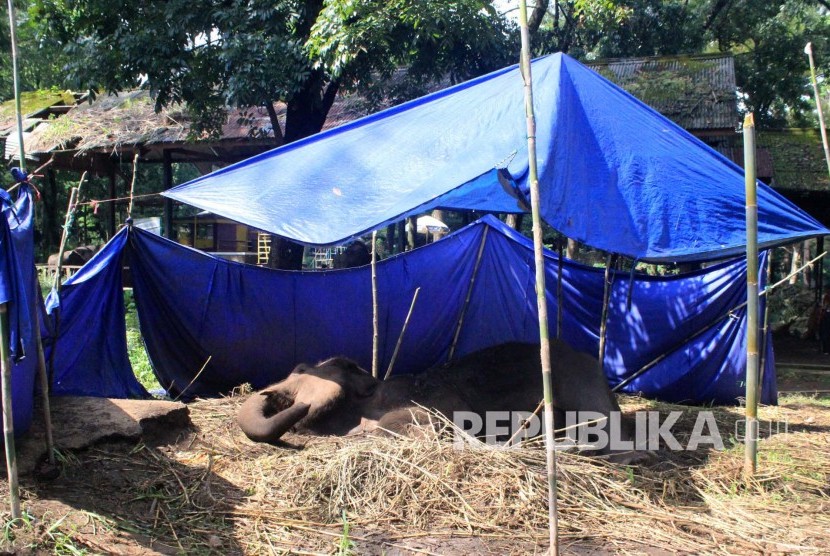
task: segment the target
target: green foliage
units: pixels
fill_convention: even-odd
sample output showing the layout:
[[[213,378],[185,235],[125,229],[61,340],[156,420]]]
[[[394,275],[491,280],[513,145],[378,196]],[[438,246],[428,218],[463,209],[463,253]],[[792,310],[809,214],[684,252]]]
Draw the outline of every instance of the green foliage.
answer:
[[[135,302],[132,291],[124,291],[128,355],[134,374],[138,380],[148,391],[161,388],[149,360],[139,328],[138,319]]]
[[[563,0],[558,2],[559,13],[549,13],[538,34],[539,53],[561,50],[586,59],[706,53],[717,51],[735,53],[736,78],[742,97],[741,110],[755,112],[757,125],[768,128],[789,125],[814,125],[813,106],[808,79],[808,62],[803,50],[806,42],[813,42],[820,74],[830,71],[830,3],[824,0],[778,0],[774,1],[738,0]]]
[[[337,556],[349,556],[354,554],[354,543],[349,536],[350,526],[347,515],[345,510],[342,511],[342,533],[339,539],[337,550]]]
[[[48,29],[64,46],[69,80],[78,87],[98,91],[116,91],[137,87],[144,77],[158,107],[185,102],[196,117],[195,133],[217,132],[225,104],[243,107],[286,102],[288,107],[284,136],[289,141],[320,130],[337,90],[361,85],[402,65],[412,66],[415,76],[432,76],[458,71],[466,76],[500,65],[508,26],[488,1],[396,0],[392,2],[345,0],[153,0],[142,2],[113,2],[109,0],[34,0],[30,12],[44,32]]]

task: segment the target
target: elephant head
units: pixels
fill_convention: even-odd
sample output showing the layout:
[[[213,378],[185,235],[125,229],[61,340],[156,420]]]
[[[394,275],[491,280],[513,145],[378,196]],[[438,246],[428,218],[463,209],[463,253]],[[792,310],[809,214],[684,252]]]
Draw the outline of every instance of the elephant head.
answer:
[[[275,443],[288,431],[293,428],[318,434],[344,434],[360,424],[360,402],[371,396],[380,382],[349,359],[335,357],[311,366],[304,364],[298,365],[285,379],[254,394],[241,405],[237,420],[244,433],[255,442]]]

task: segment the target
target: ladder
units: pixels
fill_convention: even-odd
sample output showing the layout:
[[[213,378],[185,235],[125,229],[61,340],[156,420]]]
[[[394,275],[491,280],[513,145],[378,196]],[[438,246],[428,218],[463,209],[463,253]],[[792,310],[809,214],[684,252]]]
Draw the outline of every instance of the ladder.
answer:
[[[257,265],[263,266],[267,265],[271,248],[271,238],[270,234],[263,232],[258,232],[257,237]]]

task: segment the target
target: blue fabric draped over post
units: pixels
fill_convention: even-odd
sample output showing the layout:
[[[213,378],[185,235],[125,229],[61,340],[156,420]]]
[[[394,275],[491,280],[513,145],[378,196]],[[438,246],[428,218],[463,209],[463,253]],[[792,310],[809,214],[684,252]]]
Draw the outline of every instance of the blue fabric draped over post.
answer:
[[[257,388],[283,378],[299,362],[315,362],[337,354],[352,358],[365,367],[371,366],[372,314],[370,267],[320,272],[291,272],[252,267],[216,258],[138,229],[123,231],[68,285],[62,303],[63,317],[70,321],[59,340],[69,345],[92,346],[113,356],[84,358],[82,364],[62,358],[57,373],[62,391],[95,394],[107,372],[124,381],[131,376],[124,343],[113,330],[123,330],[123,314],[110,305],[87,307],[82,300],[106,298],[111,305],[120,292],[121,251],[127,249],[141,328],[150,359],[163,386],[186,397],[217,395],[247,381]],[[416,287],[421,290],[393,373],[414,373],[446,361],[467,294],[473,284],[455,357],[506,341],[538,342],[532,243],[491,216],[433,244],[377,263],[381,370],[386,370]],[[745,367],[745,316],[740,306],[746,294],[746,262],[737,259],[683,277],[648,277],[616,272],[609,315],[605,368],[613,387],[659,356],[669,356],[622,389],[671,401],[695,403],[733,403],[742,396]],[[597,354],[604,272],[566,260],[563,264],[563,338],[581,351]],[[554,254],[546,252],[549,313],[555,315],[558,262]],[[768,340],[762,400],[774,404],[776,395],[772,350]],[[477,254],[483,241],[484,246],[477,271]],[[114,321],[104,316],[113,309],[117,313]],[[82,310],[80,318],[67,315]]]
[[[148,393],[135,377],[129,361],[126,339],[125,311],[122,284],[122,257],[129,233],[125,227],[78,272],[63,283],[60,296],[53,291],[45,301],[50,315],[43,319],[42,334],[46,348],[46,359],[54,361],[52,391],[53,395],[82,395],[119,398],[134,398],[147,397]]]
[[[309,245],[336,244],[432,208],[520,212],[519,200],[526,197],[528,165],[523,83],[516,65],[247,159],[164,192],[170,198]],[[743,253],[745,242],[744,176],[739,167],[666,118],[567,55],[556,54],[533,61],[534,95],[542,218],[563,234],[597,248],[649,262],[718,259]],[[760,181],[758,185],[759,244],[764,248],[829,233],[827,229]]]
[[[12,409],[15,435],[23,434],[30,427],[33,413],[35,376],[38,362],[36,339],[32,325],[36,315],[36,302],[38,298],[38,283],[34,263],[34,213],[32,193],[28,184],[22,182],[16,202],[3,190],[0,199],[3,216],[0,220],[0,303],[6,303],[9,316],[12,369]]]

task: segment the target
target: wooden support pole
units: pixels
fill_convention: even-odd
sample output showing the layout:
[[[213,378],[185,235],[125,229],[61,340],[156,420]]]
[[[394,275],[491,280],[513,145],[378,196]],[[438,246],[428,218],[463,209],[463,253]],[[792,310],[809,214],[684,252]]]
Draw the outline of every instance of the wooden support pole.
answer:
[[[372,231],[371,266],[372,307],[373,311],[373,330],[372,353],[372,376],[378,379],[379,373],[379,313],[378,302],[377,279],[376,267],[377,259],[376,249],[377,241],[377,231]]]
[[[598,356],[600,370],[604,370],[604,360],[607,332],[607,326],[608,310],[610,301],[611,285],[611,268],[614,264],[616,260],[616,256],[609,253],[606,260],[606,266],[604,276],[604,285],[602,306],[600,328]]]
[[[449,352],[447,362],[451,361],[454,355],[460,335],[468,306],[470,301],[475,282],[478,272],[486,243],[489,226],[485,226],[483,232],[470,282],[462,309],[460,313],[452,343]]]
[[[745,118],[743,127],[746,204],[747,302],[747,315],[746,338],[747,346],[746,369],[746,402],[744,476],[748,478],[754,477],[757,467],[757,448],[758,426],[757,416],[758,396],[758,323],[759,304],[758,297],[757,192],[755,157],[755,127],[753,114],[749,113]]]
[[[13,73],[13,80],[17,126],[19,166],[21,170],[25,171],[25,147],[23,135],[22,118],[16,38],[16,20],[13,0],[7,0],[10,28],[10,39],[12,51]],[[38,373],[41,384],[47,444],[50,464],[54,465],[54,446],[52,437],[48,379],[38,317],[36,312],[36,317],[34,321],[36,346],[38,353]],[[17,474],[12,431],[12,464],[14,464],[14,477],[12,477],[12,470],[9,466],[9,480],[12,499],[12,516],[15,520],[20,517],[19,496],[17,482]],[[0,331],[1,340],[6,350],[3,360],[3,377],[4,383],[6,371],[11,372],[8,341],[9,337],[8,317],[5,304],[2,308],[2,319],[6,322]],[[10,382],[3,388],[4,418],[5,423],[7,401],[9,410],[9,419],[11,419],[11,396]],[[51,184],[54,192],[54,173],[50,170]],[[40,167],[36,172],[51,164],[51,160]],[[6,448],[7,462],[9,461],[9,448],[8,443]],[[9,398],[6,400],[6,386],[9,388]]]
[[[173,233],[172,228],[173,222],[173,203],[172,199],[165,197],[164,202],[163,225],[164,223],[164,238],[173,239]],[[163,150],[163,185],[165,190],[172,188],[173,184],[172,157],[169,149]],[[272,238],[272,250],[277,249]]]
[[[36,316],[33,325],[35,327],[37,344],[38,358],[38,375],[42,397],[44,424],[46,438],[48,457],[48,461],[51,466],[56,465],[55,456],[55,450],[51,417],[50,393],[51,387],[48,375],[41,335],[40,324],[39,307],[36,311]]]
[[[71,190],[60,244],[58,254],[57,266],[53,286],[56,291],[60,292],[62,269],[63,263],[62,259],[65,251],[69,231],[72,225],[81,187],[86,176],[86,171],[81,176],[79,186]]]
[[[110,238],[114,237],[116,230],[116,219],[117,203],[110,201],[107,213],[107,230]],[[117,178],[115,166],[111,165],[109,169],[108,192],[109,199],[114,199],[117,197],[116,182]]]
[[[398,339],[384,378],[385,381],[391,376],[396,359],[403,340],[404,336],[406,330],[415,306],[420,289],[418,286],[415,291],[406,317],[400,334]]]
[[[21,518],[17,465],[14,435],[12,390],[12,366],[10,352],[10,339],[9,320],[7,311],[8,303],[0,304],[0,360],[2,376],[0,380],[0,388],[2,392],[3,433],[5,449],[6,464],[10,495],[10,503],[12,520]]]
[[[548,491],[548,508],[550,553],[554,556],[559,555],[558,534],[556,463],[552,398],[553,400],[551,372],[550,347],[545,278],[544,252],[540,211],[540,197],[536,155],[536,125],[533,107],[533,99],[529,33],[526,0],[520,0],[521,59],[520,64],[524,86],[528,155],[528,183],[530,190],[533,231],[537,303],[541,346],[540,352],[543,383],[543,395],[545,410],[545,437]]]
[[[758,383],[758,398],[760,401],[762,392],[765,373],[765,369],[767,344],[767,339],[769,328],[770,305],[771,301],[771,293],[766,296],[764,310],[763,326],[761,332],[761,346],[759,360],[759,373],[760,377]],[[765,292],[772,280],[772,250],[769,249],[766,260],[766,277]],[[819,261],[823,261],[822,257]]]
[[[827,166],[828,172],[830,176],[830,145],[828,145],[828,140],[825,122],[823,114],[814,61],[812,47],[812,43],[808,42],[803,52],[808,55],[811,76],[811,80],[813,88],[822,141]]]

